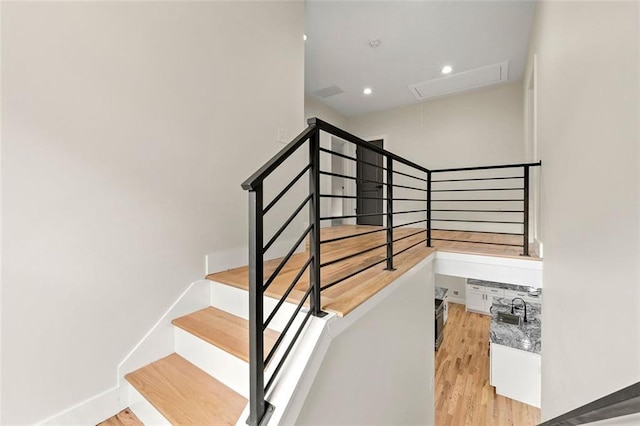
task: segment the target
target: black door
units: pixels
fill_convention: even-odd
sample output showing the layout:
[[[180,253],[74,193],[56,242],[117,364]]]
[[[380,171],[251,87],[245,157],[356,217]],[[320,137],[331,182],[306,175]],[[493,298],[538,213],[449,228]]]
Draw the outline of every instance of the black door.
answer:
[[[357,217],[357,224],[362,225],[372,225],[383,226],[383,219],[382,215],[383,211],[383,168],[383,156],[365,148],[357,147],[357,159],[359,160],[357,168],[357,214],[362,214],[379,213],[378,215],[372,216]],[[383,140],[370,141],[372,145],[383,148]],[[360,163],[365,160],[368,164]],[[370,164],[375,164],[378,168]],[[364,178],[364,182],[359,180]]]

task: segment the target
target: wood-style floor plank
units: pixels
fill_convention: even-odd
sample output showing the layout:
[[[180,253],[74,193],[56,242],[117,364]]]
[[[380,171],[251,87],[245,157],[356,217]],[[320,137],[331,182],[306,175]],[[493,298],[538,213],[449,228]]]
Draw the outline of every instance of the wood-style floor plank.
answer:
[[[174,425],[235,425],[247,403],[246,399],[175,353],[148,365],[125,376],[128,381],[164,416]]]
[[[426,247],[426,243],[421,243],[425,238],[426,232],[409,236],[421,230],[413,228],[397,228],[394,238],[408,237],[394,244],[394,253],[399,254],[394,257],[394,271],[387,271],[385,261],[322,292],[322,306],[324,310],[333,312],[340,316],[346,315],[435,251],[433,248]],[[326,263],[360,251],[378,246],[386,241],[385,232],[378,232],[345,240],[322,244],[321,249],[321,262]],[[358,256],[323,267],[321,274],[321,284],[325,286],[357,270],[386,259],[386,247],[380,247]],[[309,252],[303,252],[292,256],[278,275],[265,292],[267,296],[280,299],[309,257]],[[208,275],[208,279],[243,289],[248,289],[248,266]],[[380,228],[371,226],[355,225],[343,225],[343,226],[323,228],[321,234],[322,241],[347,235],[356,234]],[[305,272],[286,300],[297,304],[302,298],[309,285],[309,273]],[[279,265],[280,259],[265,262],[264,268],[265,282]]]
[[[126,408],[114,416],[98,424],[98,426],[145,426],[130,409]]]
[[[239,317],[213,307],[208,307],[173,320],[174,325],[243,360],[249,363],[249,325],[246,319]],[[264,353],[268,354],[271,350],[279,336],[279,332],[266,328],[264,335]]]
[[[491,317],[473,313],[466,312],[463,305],[449,303],[448,320],[444,330],[444,340],[436,353],[435,364],[435,411],[436,425],[458,425],[523,426],[540,424],[540,409],[496,394],[495,389],[489,383],[489,334]]]

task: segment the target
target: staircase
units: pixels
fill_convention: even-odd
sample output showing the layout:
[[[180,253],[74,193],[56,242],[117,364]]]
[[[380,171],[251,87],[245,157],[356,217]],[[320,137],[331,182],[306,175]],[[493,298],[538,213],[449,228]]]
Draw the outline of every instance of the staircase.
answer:
[[[433,253],[432,241],[518,249],[517,253],[528,257],[529,207],[529,168],[541,165],[536,163],[430,170],[317,119],[310,119],[306,129],[241,185],[249,195],[249,265],[236,288],[212,282],[208,297],[210,304],[203,306],[202,297],[184,297],[185,303],[169,311],[120,366],[120,377],[124,376],[128,385],[126,398],[132,410],[144,424],[244,424],[257,425],[284,422],[283,414],[294,416],[292,407],[303,403],[300,389],[310,385],[319,366],[319,348],[328,342],[320,340],[332,315],[327,316],[327,309],[338,293],[350,294],[354,309],[366,302],[405,272]],[[338,217],[322,216],[321,202],[332,197],[358,199],[371,197],[322,193],[321,177],[329,176],[376,184],[387,189],[383,196],[374,199],[383,202],[375,212],[359,212]],[[308,161],[271,200],[265,199],[265,181],[297,152],[308,155]],[[322,170],[321,155],[337,155],[359,167],[366,165],[383,170],[378,181]],[[384,226],[322,238],[322,223],[333,219],[352,220],[381,215]],[[351,144],[355,155],[337,153],[321,145],[321,131]],[[285,255],[269,260],[265,254],[287,234],[298,235]],[[275,205],[294,210],[287,219],[275,218],[280,228],[268,229],[265,221]],[[284,198],[303,176],[307,176],[308,186],[299,205]],[[372,152],[381,158],[379,165],[358,158],[358,150]],[[375,287],[368,293],[357,287],[374,274]],[[353,324],[357,315],[342,320],[341,330]],[[488,240],[496,236],[516,236],[517,241]],[[374,236],[380,240],[368,245],[360,244],[363,238]],[[307,215],[304,227],[294,219]],[[337,247],[334,257],[327,254],[332,245]],[[456,234],[432,235],[432,231]]]
[[[249,385],[249,327],[247,319],[241,316],[247,308],[248,295],[246,291],[231,288],[223,284],[210,282],[212,293],[217,294],[220,307],[210,306],[170,320],[174,338],[174,352],[160,358],[125,375],[129,408],[143,424],[175,424],[224,425],[244,424],[246,419],[242,415],[248,401]],[[270,351],[280,336],[278,331],[267,327],[265,331],[265,348]],[[279,321],[274,321],[274,326],[278,328]]]

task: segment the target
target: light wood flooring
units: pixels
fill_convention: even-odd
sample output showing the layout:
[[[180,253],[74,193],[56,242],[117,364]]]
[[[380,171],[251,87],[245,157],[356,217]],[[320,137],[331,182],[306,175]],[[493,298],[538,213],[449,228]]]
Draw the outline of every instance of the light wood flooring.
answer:
[[[441,241],[433,240],[433,248],[426,247],[426,243],[417,245],[394,257],[395,271],[386,271],[384,262],[341,283],[322,292],[322,309],[344,316],[431,254],[436,250],[450,251],[527,259],[519,255],[521,248]],[[383,244],[386,240],[386,233],[382,231],[321,245],[321,262],[325,263],[362,250]],[[322,268],[321,283],[325,285],[385,258],[387,248],[381,247],[355,257]],[[266,295],[280,299],[308,258],[308,252],[293,255],[267,290]],[[432,238],[457,239],[469,239],[473,241],[498,242],[517,244],[514,240],[522,237],[494,234],[484,234],[456,231],[433,231]],[[248,266],[237,268],[208,275],[209,279],[243,289],[248,289]],[[405,238],[394,243],[394,254],[427,238],[420,228],[401,227],[394,230],[394,239]],[[380,227],[357,225],[343,225],[321,229],[321,241],[381,229]],[[295,303],[300,301],[309,285],[308,272],[305,272],[288,297],[288,301]],[[279,265],[280,259],[265,261],[264,269],[265,281]],[[540,260],[532,256],[531,260]]]
[[[397,228],[394,239],[406,237],[393,245],[395,254],[415,244],[418,244],[394,257],[394,271],[385,270],[386,264],[383,262],[336,285],[322,292],[322,309],[343,316],[349,313],[435,251],[435,249],[426,247],[426,243],[420,243],[425,237],[426,233],[411,235],[421,230],[411,228]],[[362,250],[378,246],[386,241],[386,235],[384,231],[328,243],[321,245],[321,262],[325,263]],[[323,267],[321,273],[321,282],[323,286],[367,266],[382,260],[386,257],[386,247],[381,247],[343,261]],[[274,281],[265,292],[267,296],[280,299],[310,255],[305,252],[293,255]],[[244,289],[248,289],[248,266],[208,275],[208,279]],[[347,235],[370,231],[379,227],[354,225],[323,228],[321,232],[321,240],[327,240]],[[294,303],[299,302],[309,285],[309,273],[305,272],[289,296],[287,300]],[[265,281],[279,265],[280,259],[264,262]]]
[[[444,330],[444,340],[436,353],[435,364],[435,417],[437,426],[462,425],[521,426],[536,425],[540,423],[540,409],[497,395],[494,388],[489,384],[489,335],[491,316],[466,312],[463,305],[449,303],[448,320]]]
[[[195,366],[175,353],[150,364],[125,376],[128,381],[173,425],[235,425],[239,418],[247,402],[245,398]]]
[[[502,257],[516,257],[520,259],[540,260],[532,245],[529,246],[529,257],[522,256],[522,245],[523,237],[518,235],[509,235],[489,233],[483,233],[463,231],[432,231],[432,246],[441,251],[446,251],[486,255]],[[473,241],[471,242],[465,242],[443,241],[445,240],[452,240]],[[518,247],[498,245],[499,244],[505,244],[518,245]],[[489,244],[480,244],[477,242],[483,242]]]
[[[114,416],[98,424],[98,426],[144,426],[143,424],[131,410],[128,408],[123,410]]]

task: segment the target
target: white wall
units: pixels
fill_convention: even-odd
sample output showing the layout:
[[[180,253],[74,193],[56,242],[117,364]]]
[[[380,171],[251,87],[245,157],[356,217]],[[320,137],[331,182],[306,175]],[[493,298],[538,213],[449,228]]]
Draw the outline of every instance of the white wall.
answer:
[[[640,380],[640,243],[639,82],[639,6],[637,2],[540,2],[538,8],[529,64],[537,54],[537,138],[543,167],[541,171],[541,191],[542,237],[545,244],[542,367],[542,418],[549,419],[634,383]]]
[[[523,98],[521,84],[516,82],[391,110],[350,118],[348,125],[352,132],[366,139],[384,135],[386,149],[430,169],[491,165],[523,162]],[[502,213],[498,216],[484,213],[433,212],[433,228],[521,233],[521,225],[459,222],[438,222],[434,219],[519,221],[523,215],[516,213]],[[431,207],[442,209],[461,209],[513,210],[521,208],[521,203],[460,203],[434,203]],[[478,198],[489,198],[496,193],[472,192],[436,193],[433,199]],[[446,183],[434,183],[433,189],[481,188],[494,185],[495,181],[483,181],[472,184]],[[434,175],[433,179],[446,179],[466,177],[487,177],[513,175],[513,170],[503,170],[496,173],[479,172],[471,176],[466,171],[464,176],[444,174]],[[427,218],[422,212],[395,216],[394,224],[406,223]],[[422,182],[395,174],[394,184],[426,188]],[[415,198],[425,197],[424,192],[395,188],[394,197]],[[417,202],[403,202],[395,201],[394,211],[416,210]],[[395,170],[425,178],[416,171],[396,164]],[[504,187],[518,187],[520,182],[516,180],[497,181]],[[507,198],[517,198],[518,192],[504,191],[499,194]]]
[[[278,150],[277,128],[287,129],[292,136],[303,128],[303,4],[299,2],[219,3],[47,2],[43,3],[2,3],[2,110],[2,267],[2,424],[33,423],[116,385],[116,365],[190,283],[204,276],[204,254],[232,247],[247,246],[247,196],[239,184]]]
[[[397,425],[404,424],[434,425],[434,394],[432,382],[434,373],[433,261],[429,259],[422,262],[398,280],[401,284],[384,300],[334,339],[331,343],[295,424],[300,425]]]
[[[455,303],[465,303],[466,299],[466,278],[462,277],[452,276],[439,274],[435,274],[435,285],[441,287],[449,289],[448,296],[450,300]],[[455,294],[456,291],[459,294]]]
[[[347,131],[348,121],[346,117],[312,96],[305,95],[305,118],[317,118]],[[354,162],[346,159],[321,152],[320,157],[322,170],[351,176],[355,176],[356,171]],[[321,192],[325,194],[332,194],[337,195],[337,187],[344,186],[344,195],[356,195],[356,185],[354,180],[327,176],[321,176]],[[355,148],[353,144],[346,142],[323,131],[320,136],[321,147],[334,150],[339,146],[341,153],[351,156],[355,156]],[[336,208],[337,199],[323,198],[321,202],[321,216],[336,216],[332,213]],[[341,204],[343,214],[354,214],[355,200],[345,198]],[[332,221],[323,221],[322,227],[332,226]],[[341,222],[355,224],[355,219],[348,219]],[[335,170],[336,162],[341,162],[342,166]]]
[[[426,102],[406,107],[350,118],[348,124],[351,132],[364,138],[386,134],[385,148],[430,169],[486,165],[514,162],[521,162],[523,158],[522,95],[521,84],[517,82]]]

